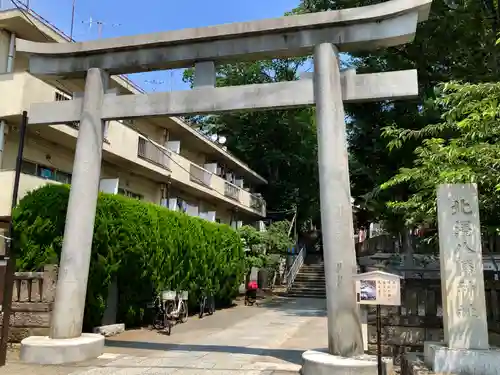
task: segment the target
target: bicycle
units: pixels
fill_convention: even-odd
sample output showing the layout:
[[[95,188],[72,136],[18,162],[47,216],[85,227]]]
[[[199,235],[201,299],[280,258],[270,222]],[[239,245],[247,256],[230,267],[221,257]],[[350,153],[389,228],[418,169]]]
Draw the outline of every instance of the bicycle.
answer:
[[[162,300],[165,305],[165,313],[166,319],[169,323],[170,326],[173,325],[173,321],[183,323],[187,322],[188,318],[188,307],[187,303],[188,299],[188,292],[186,291],[174,292],[176,291],[163,291],[162,294]]]
[[[172,334],[171,333],[171,324],[167,317],[166,310],[163,302],[160,295],[158,294],[153,303],[148,303],[147,307],[154,310],[154,314],[152,326],[154,330],[162,331],[168,335]]]
[[[199,303],[199,318],[201,319],[203,316],[206,310],[208,310],[208,315],[213,315],[215,311],[215,302],[214,297],[212,293],[209,293],[208,295],[204,292],[200,298]]]

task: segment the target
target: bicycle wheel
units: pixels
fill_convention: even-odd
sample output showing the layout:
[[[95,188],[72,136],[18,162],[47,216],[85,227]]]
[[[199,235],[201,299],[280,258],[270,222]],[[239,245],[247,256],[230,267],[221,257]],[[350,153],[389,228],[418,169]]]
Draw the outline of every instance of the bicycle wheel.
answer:
[[[213,315],[215,311],[215,301],[213,295],[211,298],[210,296],[209,302],[208,313],[209,315]]]
[[[181,322],[182,323],[183,323],[187,322],[188,318],[188,314],[187,301],[181,301],[180,309],[179,314],[179,318]]]
[[[171,335],[172,323],[170,319],[165,315],[164,326],[163,332],[167,335],[169,336]]]
[[[175,309],[175,303],[172,301],[168,301],[165,303],[164,322],[164,326],[165,328],[168,326],[170,330],[171,329],[173,316]]]
[[[164,315],[162,311],[160,310],[158,310],[155,315],[153,322],[153,328],[156,330],[162,330],[164,327]]]
[[[200,301],[199,312],[199,318],[201,319],[203,316],[204,315],[206,299],[204,298],[203,297]]]

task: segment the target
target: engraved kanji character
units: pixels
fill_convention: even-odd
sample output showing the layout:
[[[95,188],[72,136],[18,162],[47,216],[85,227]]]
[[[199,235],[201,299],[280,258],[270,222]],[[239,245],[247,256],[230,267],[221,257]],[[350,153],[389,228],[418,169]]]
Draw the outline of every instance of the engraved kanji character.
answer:
[[[460,245],[460,242],[457,246],[457,252],[459,252],[463,250],[470,253],[474,253],[477,251],[475,250],[466,243],[468,242],[464,240]]]
[[[461,273],[466,274],[464,275],[472,276],[476,270],[475,267],[474,263],[470,260],[464,260],[466,261],[461,261],[459,262],[459,266]]]
[[[452,207],[452,215],[454,215],[458,213],[462,213],[467,215],[472,214],[472,211],[471,206],[469,202],[462,198],[454,200],[451,209]]]
[[[453,227],[453,231],[455,236],[457,236],[457,237],[461,235],[470,236],[472,235],[473,226],[471,222],[469,221],[456,221],[456,222]]]

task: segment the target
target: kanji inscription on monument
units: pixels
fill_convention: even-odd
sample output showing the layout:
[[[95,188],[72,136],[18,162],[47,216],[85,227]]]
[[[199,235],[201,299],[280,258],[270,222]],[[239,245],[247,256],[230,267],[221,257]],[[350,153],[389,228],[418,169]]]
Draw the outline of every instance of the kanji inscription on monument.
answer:
[[[481,241],[478,196],[476,184],[445,184],[438,187],[437,198],[442,295],[444,313],[443,317],[445,341],[449,348],[460,349],[489,349],[488,338]]]

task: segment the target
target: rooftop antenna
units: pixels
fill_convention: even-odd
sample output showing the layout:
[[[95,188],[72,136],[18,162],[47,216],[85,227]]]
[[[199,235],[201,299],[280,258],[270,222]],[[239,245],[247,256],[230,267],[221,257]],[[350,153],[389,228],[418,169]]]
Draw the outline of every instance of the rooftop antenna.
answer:
[[[103,21],[97,20],[93,20],[91,16],[89,19],[89,21],[82,21],[82,23],[87,24],[89,24],[89,30],[91,29],[93,24],[97,25],[98,31],[98,38],[100,39],[102,36],[102,30],[104,25],[109,25],[113,27],[120,26],[122,25],[118,23],[116,23],[108,24]]]
[[[156,87],[154,86],[162,85],[166,82],[162,80],[151,79],[153,80],[145,80],[144,82],[151,85],[154,85],[153,89],[152,87],[153,92],[156,91]]]
[[[73,0],[72,3],[71,23],[70,32],[70,39],[72,42],[73,38],[74,24],[75,10],[75,6],[76,0]]]

